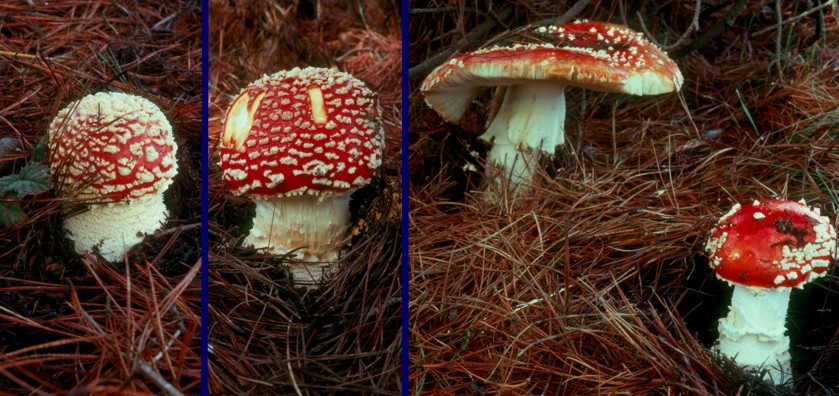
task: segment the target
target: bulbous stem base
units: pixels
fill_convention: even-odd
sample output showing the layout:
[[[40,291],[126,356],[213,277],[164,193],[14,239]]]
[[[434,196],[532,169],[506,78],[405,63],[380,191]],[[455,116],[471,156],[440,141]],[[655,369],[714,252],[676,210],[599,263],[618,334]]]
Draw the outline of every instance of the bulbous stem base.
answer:
[[[68,233],[68,238],[74,242],[75,251],[80,254],[97,249],[104,259],[113,262],[122,262],[127,251],[143,240],[145,236],[153,233],[165,223],[168,216],[168,211],[163,200],[163,194],[157,194],[141,200],[128,203],[119,202],[115,203],[89,205],[88,211],[64,218],[64,227]]]
[[[763,377],[776,385],[792,383],[789,348],[790,342],[786,333],[785,322],[791,289],[757,289],[735,284],[729,314],[719,321],[720,338],[716,347],[720,353],[735,360],[738,364],[752,370],[759,375],[764,372]]]

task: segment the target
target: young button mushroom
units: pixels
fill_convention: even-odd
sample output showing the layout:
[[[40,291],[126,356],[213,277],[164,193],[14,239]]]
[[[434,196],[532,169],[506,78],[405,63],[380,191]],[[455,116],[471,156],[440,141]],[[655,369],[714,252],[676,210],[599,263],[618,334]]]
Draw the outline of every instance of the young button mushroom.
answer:
[[[48,133],[48,144],[50,168],[57,193],[60,197],[81,199],[90,204],[86,211],[64,218],[64,226],[78,254],[97,249],[107,261],[121,261],[130,248],[161,227],[167,218],[168,212],[163,200],[163,194],[177,173],[176,153],[177,149],[169,122],[154,103],[141,97],[120,93],[97,93],[78,100],[59,112],[51,124]]]
[[[807,283],[825,274],[836,251],[836,233],[826,217],[820,215],[819,211],[809,209],[804,201],[794,202],[777,199],[743,205],[736,205],[720,219],[705,247],[717,276],[735,287],[728,315],[719,322],[720,341],[716,347],[722,355],[732,358],[739,364],[757,373],[764,372],[773,384],[784,384],[792,381],[789,348],[789,338],[785,333],[785,322],[791,287],[801,288]]]
[[[679,68],[667,55],[637,32],[625,27],[608,23],[580,21],[559,26],[526,27],[508,34],[488,47],[455,57],[431,72],[420,87],[427,104],[449,122],[458,123],[463,116],[468,105],[488,86],[508,87],[497,114],[481,138],[493,144],[488,160],[501,166],[514,185],[532,180],[531,163],[538,160],[539,150],[553,155],[556,147],[564,143],[565,91],[566,86],[576,86],[598,91],[639,95],[655,95],[679,90],[683,81]]]
[[[246,87],[232,103],[226,115],[221,141],[221,165],[224,178],[234,194],[250,196],[256,203],[256,213],[251,230],[243,244],[278,255],[289,254],[305,263],[291,267],[292,277],[301,284],[310,285],[320,280],[329,262],[336,260],[348,240],[350,193],[370,182],[376,169],[381,165],[384,136],[377,96],[360,81],[346,73],[320,68],[308,68],[280,72],[260,79]]]

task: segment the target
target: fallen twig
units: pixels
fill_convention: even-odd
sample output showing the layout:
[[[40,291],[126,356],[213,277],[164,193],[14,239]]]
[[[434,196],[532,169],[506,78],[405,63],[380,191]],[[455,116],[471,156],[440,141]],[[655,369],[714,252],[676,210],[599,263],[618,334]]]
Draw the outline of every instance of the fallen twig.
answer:
[[[688,28],[673,44],[665,45],[658,42],[655,38],[648,30],[644,21],[643,15],[639,11],[635,11],[642,29],[648,39],[658,46],[667,51],[671,49],[679,47],[686,39],[690,34],[699,29],[699,19],[701,12],[701,6],[702,0],[696,0],[694,16],[691,23]]]
[[[671,58],[677,60],[706,45],[712,40],[724,31],[725,28],[733,25],[737,17],[743,10],[748,3],[748,0],[736,0],[731,6],[723,18],[692,42],[681,48],[675,51],[671,54]]]
[[[498,23],[493,20],[487,20],[458,41],[448,49],[444,50],[421,63],[410,68],[409,71],[409,78],[412,80],[423,77],[429,73],[433,69],[441,64],[454,53],[469,45],[477,42]],[[505,20],[512,15],[512,9],[507,8],[497,14],[498,19],[502,21]]]

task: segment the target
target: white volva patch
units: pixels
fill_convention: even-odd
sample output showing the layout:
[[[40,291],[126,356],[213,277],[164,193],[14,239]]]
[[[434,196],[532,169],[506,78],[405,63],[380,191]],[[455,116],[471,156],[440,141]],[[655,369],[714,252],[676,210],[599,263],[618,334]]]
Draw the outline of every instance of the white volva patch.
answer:
[[[717,267],[721,264],[721,259],[716,253],[720,246],[724,244],[728,236],[728,232],[724,232],[717,238],[710,238],[706,244],[705,249],[708,254],[712,259],[712,263],[713,267]]]
[[[143,240],[146,235],[151,234],[160,228],[167,218],[168,212],[163,200],[163,194],[159,193],[130,203],[119,203],[91,205],[90,210],[64,219],[64,227],[69,233],[68,237],[74,242],[75,251],[80,254],[97,249],[106,260],[113,262],[122,262],[125,253],[135,245]]]
[[[312,113],[312,117],[313,121],[317,124],[324,124],[327,122],[327,118],[325,106],[323,96],[322,90],[317,86],[313,86],[308,89],[308,93],[311,104]],[[336,99],[338,102],[339,107],[340,105],[340,99]]]
[[[723,215],[718,221],[718,224],[723,224],[725,221],[727,219],[733,215],[738,212],[741,207],[741,204],[737,203],[735,203],[730,210]]]
[[[249,134],[253,121],[253,115],[262,98],[262,94],[255,98],[254,103],[250,105],[250,97],[246,92],[242,92],[234,102],[227,114],[222,135],[222,141],[225,145],[232,144],[237,149],[241,149]]]

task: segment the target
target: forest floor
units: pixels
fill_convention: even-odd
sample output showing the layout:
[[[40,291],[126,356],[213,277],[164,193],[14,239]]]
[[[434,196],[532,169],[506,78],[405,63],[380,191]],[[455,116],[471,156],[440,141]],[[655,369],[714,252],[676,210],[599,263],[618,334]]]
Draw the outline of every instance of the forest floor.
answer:
[[[57,2],[1,2],[0,7],[0,133],[0,177],[12,178],[28,188],[4,191],[0,208],[0,365],[0,393],[44,395],[71,394],[187,394],[200,392],[201,300],[200,286],[201,196],[201,7],[195,1],[137,2],[129,10],[113,2],[92,0]],[[111,264],[94,253],[77,255],[62,229],[63,213],[80,207],[78,199],[56,197],[45,172],[37,173],[32,169],[46,169],[44,144],[50,122],[61,109],[84,96],[101,91],[115,91],[139,95],[155,103],[170,121],[177,144],[178,174],[164,195],[170,217],[163,227],[129,252],[125,263]]]
[[[424,77],[452,53],[471,51],[506,30],[561,16],[575,4],[561,1],[494,2],[492,7],[454,0],[421,5],[413,1],[410,12],[410,325],[410,394],[837,394],[839,388],[839,281],[835,264],[826,276],[792,293],[788,322],[795,388],[779,388],[762,382],[710,351],[717,337],[717,320],[726,314],[731,292],[711,271],[703,248],[715,221],[735,204],[773,197],[805,200],[836,224],[839,213],[839,23],[830,2],[812,12],[801,2],[750,2],[693,2],[584,2],[574,18],[625,24],[658,41],[678,63],[685,79],[680,93],[646,97],[602,93],[576,88],[567,89],[566,144],[537,168],[532,187],[517,198],[484,199],[481,192],[486,144],[479,141],[492,99],[491,90],[478,97],[459,126],[447,123],[424,103],[419,87]]]

